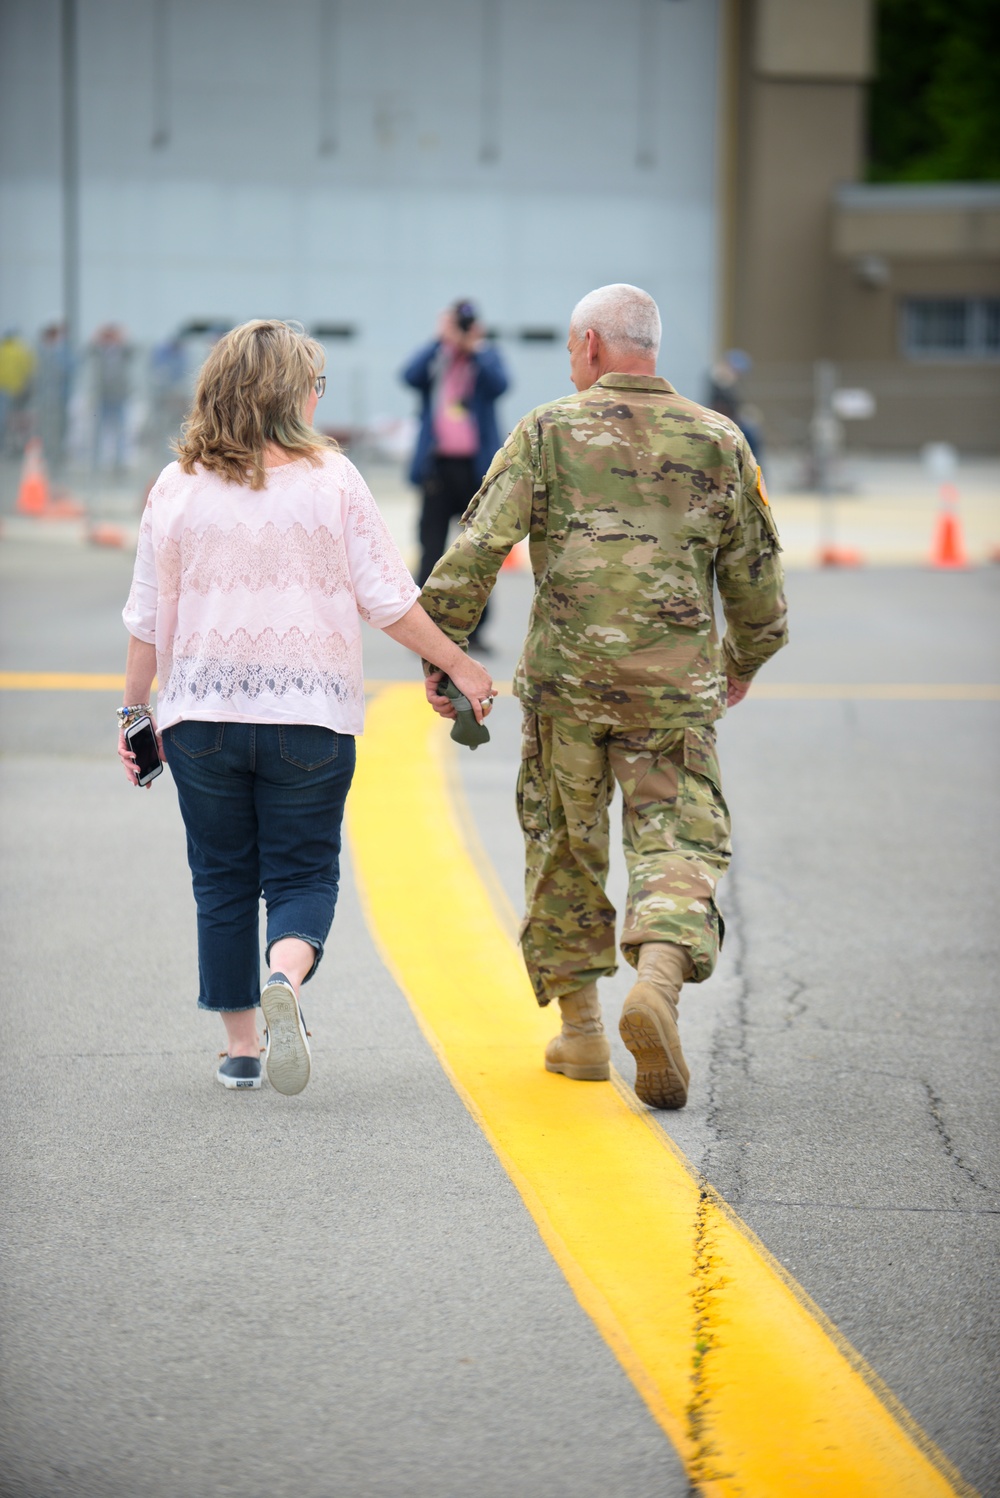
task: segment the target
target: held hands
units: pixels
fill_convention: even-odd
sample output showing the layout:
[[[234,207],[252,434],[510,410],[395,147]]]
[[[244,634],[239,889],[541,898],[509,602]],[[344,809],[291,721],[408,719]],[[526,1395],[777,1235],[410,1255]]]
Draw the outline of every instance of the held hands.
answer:
[[[482,723],[492,707],[492,700],[496,694],[489,672],[477,662],[464,656],[461,662],[454,665],[448,674],[452,682],[468,698],[477,722]],[[425,693],[432,708],[442,717],[454,720],[457,715],[454,704],[438,687],[445,673],[440,670],[432,670],[425,678]]]

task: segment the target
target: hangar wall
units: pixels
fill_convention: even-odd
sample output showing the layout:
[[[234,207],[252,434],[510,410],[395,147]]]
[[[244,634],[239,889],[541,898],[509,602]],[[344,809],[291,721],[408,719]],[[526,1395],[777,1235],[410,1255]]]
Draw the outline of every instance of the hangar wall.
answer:
[[[438,309],[459,294],[477,297],[517,375],[507,418],[568,388],[564,328],[573,301],[596,284],[627,279],[647,287],[660,301],[665,330],[662,371],[696,397],[714,350],[718,0],[422,0],[88,0],[77,0],[80,223],[80,338],[108,319],[123,322],[133,338],[151,342],[191,319],[279,315],[355,331],[330,341],[329,420],[347,423],[406,412],[411,402],[394,377],[403,358],[431,332]],[[0,322],[30,335],[62,309],[60,0],[3,0],[0,56]]]

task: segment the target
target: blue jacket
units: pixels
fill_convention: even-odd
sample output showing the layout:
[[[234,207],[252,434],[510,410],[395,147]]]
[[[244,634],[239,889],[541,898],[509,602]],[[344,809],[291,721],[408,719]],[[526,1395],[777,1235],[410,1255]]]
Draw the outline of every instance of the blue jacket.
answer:
[[[479,438],[479,447],[474,459],[478,482],[483,478],[500,444],[495,408],[495,403],[508,387],[508,377],[498,350],[487,344],[471,357],[477,371],[469,406],[470,413],[476,421]],[[433,420],[433,393],[436,373],[435,366],[441,346],[440,340],[435,340],[419,351],[401,372],[401,379],[421,393],[420,429],[410,473],[410,481],[419,486],[425,479],[434,447]]]

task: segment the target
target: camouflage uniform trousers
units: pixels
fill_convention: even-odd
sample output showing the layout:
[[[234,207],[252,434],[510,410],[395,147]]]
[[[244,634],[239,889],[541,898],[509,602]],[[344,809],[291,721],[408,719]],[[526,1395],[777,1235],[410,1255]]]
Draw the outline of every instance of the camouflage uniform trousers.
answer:
[[[639,947],[645,941],[671,942],[688,948],[694,963],[693,981],[704,981],[715,967],[724,927],[713,896],[730,860],[730,821],[722,794],[713,727],[630,729],[524,712],[522,730],[522,759],[517,791],[518,812],[526,847],[526,914],[519,933],[522,952],[539,1004],[546,1004],[616,970],[615,936],[616,912],[604,892],[609,866],[609,808],[616,780],[623,795],[623,842],[628,875],[628,897],[621,940],[622,955],[636,967]]]

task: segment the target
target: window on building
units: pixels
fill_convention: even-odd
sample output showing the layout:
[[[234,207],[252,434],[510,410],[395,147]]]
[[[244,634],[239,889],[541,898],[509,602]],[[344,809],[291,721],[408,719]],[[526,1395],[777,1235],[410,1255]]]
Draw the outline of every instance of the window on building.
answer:
[[[912,298],[903,303],[902,331],[903,351],[908,358],[945,358],[1000,359],[1000,298]]]
[[[984,336],[986,351],[994,355],[1000,354],[1000,299],[991,299],[983,302]]]

